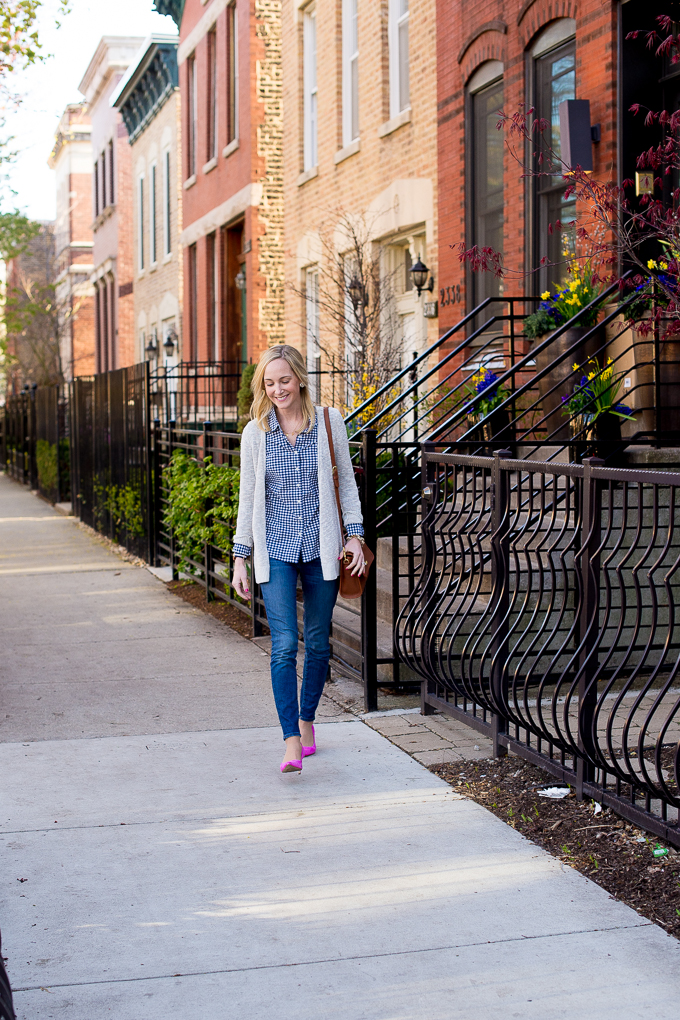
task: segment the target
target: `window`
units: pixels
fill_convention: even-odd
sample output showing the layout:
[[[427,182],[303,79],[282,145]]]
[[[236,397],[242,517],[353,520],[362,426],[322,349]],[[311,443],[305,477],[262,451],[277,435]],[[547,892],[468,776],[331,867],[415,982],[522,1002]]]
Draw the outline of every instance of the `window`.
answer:
[[[144,175],[141,175],[138,180],[138,265],[139,271],[144,270],[145,266],[144,224],[145,206],[145,202]]]
[[[235,141],[238,136],[238,86],[237,33],[236,11],[235,2],[227,7],[227,144]]]
[[[316,10],[305,10],[303,26],[303,114],[304,120],[303,143],[303,169],[308,170],[317,166],[318,159],[317,152],[317,78],[316,55]]]
[[[537,266],[545,255],[554,268],[547,267],[541,272],[540,291],[560,281],[567,273],[561,266],[564,262],[563,250],[573,250],[576,203],[574,198],[564,199],[565,185],[561,173],[534,178],[534,221],[533,266]],[[534,49],[536,118],[545,120],[548,126],[543,135],[544,160],[550,148],[559,158],[560,146],[559,106],[562,101],[575,98],[575,40],[570,40],[544,53],[535,53],[540,43]],[[562,19],[568,26],[572,19]],[[556,22],[553,31],[562,23]]]
[[[196,149],[198,114],[197,79],[197,68],[195,54],[187,59],[187,78],[188,90],[187,115],[188,119],[187,134],[187,177],[193,177],[196,172]]]
[[[197,294],[198,287],[197,278],[197,250],[196,243],[188,247],[188,265],[189,271],[188,275],[189,295],[189,322],[190,334],[189,338],[190,354],[190,360],[196,361],[198,357],[198,327]]]
[[[503,70],[500,62],[494,61],[483,65],[468,85],[470,133],[467,146],[468,166],[468,224],[471,246],[490,247],[503,254],[503,179],[504,135],[498,128],[498,114],[503,105],[503,80],[496,75]],[[501,296],[500,281],[491,273],[472,273],[469,280],[472,308],[485,299]]]
[[[153,266],[157,261],[157,164],[155,163],[151,166],[150,179],[149,210],[150,256],[150,262]]]
[[[208,355],[209,359],[218,362],[220,358],[219,327],[219,267],[217,233],[213,232],[207,236],[207,271],[209,300],[208,305],[208,332],[209,346]]]
[[[103,151],[99,159],[100,166],[101,199],[101,206],[102,212],[107,206],[107,193],[106,170],[106,165],[105,154]]]
[[[206,161],[216,158],[218,133],[217,116],[218,109],[217,98],[217,89],[216,32],[213,30],[208,33],[207,40],[207,143]]]
[[[115,200],[114,189],[114,151],[113,140],[110,140],[108,146],[108,164],[109,202],[112,206]]]
[[[343,146],[347,145],[359,137],[358,24],[358,0],[343,0],[342,9],[342,77],[343,111]]]
[[[170,151],[169,149],[164,152],[163,161],[163,248],[165,255],[169,255],[171,251],[171,192],[170,169]]]
[[[390,100],[390,117],[392,118],[410,107],[409,70],[409,0],[389,0],[388,25]]]
[[[95,219],[99,214],[100,210],[99,197],[99,166],[98,161],[95,161],[94,166],[93,192],[94,204],[94,211]]]
[[[307,368],[310,375],[309,381],[312,400],[317,404],[320,400],[320,350],[319,345],[320,325],[319,274],[317,269],[309,269],[306,274],[306,327],[307,349]]]

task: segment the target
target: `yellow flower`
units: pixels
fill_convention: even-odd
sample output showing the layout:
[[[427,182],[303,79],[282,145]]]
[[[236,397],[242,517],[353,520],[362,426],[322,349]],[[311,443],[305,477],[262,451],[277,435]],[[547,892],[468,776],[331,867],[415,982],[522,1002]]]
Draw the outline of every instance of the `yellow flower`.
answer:
[[[546,291],[541,294],[541,300],[545,301],[549,299],[550,297],[550,291]]]
[[[647,264],[647,268],[650,269],[654,269],[658,268],[657,265],[656,261],[654,259],[650,259]]]
[[[667,270],[668,268],[668,263],[664,262],[665,261],[660,261],[659,264],[659,268],[663,270]]]
[[[572,281],[569,285],[569,289],[573,292],[577,290],[578,288],[578,282],[574,281]]]
[[[578,371],[580,366],[576,363],[574,363],[572,367],[573,369],[573,371]]]

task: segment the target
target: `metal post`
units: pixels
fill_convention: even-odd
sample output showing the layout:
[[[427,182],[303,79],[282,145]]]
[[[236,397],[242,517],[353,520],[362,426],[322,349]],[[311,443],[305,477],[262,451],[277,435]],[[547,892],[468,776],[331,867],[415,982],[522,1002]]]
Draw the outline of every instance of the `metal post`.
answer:
[[[376,711],[378,706],[377,693],[377,562],[369,573],[361,601],[361,646],[362,675],[364,690],[365,712]],[[376,430],[368,429],[362,433],[362,453],[364,472],[363,512],[364,534],[366,543],[371,550],[377,551],[376,492],[377,473],[376,468]]]
[[[155,502],[154,496],[155,482],[155,457],[152,444],[151,413],[151,389],[150,366],[147,360],[144,366],[144,420],[146,468],[147,538],[147,562],[151,565],[155,565],[156,549]],[[156,437],[154,429],[153,443],[154,447]]]
[[[401,482],[400,459],[399,447],[395,443],[391,447],[391,485],[390,502],[391,536],[392,598],[392,680],[395,685],[399,685],[400,677],[400,664],[397,641],[396,626],[400,608],[401,555],[400,540],[401,534],[400,509]],[[407,474],[404,470],[404,487],[407,509],[409,496]]]
[[[434,496],[436,471],[436,465],[434,461],[428,459],[429,455],[435,455],[435,445],[430,442],[423,442],[421,446],[421,556],[424,560],[431,536],[428,535],[428,526],[425,522],[429,505]],[[421,682],[421,715],[434,714],[435,709],[427,703],[427,694],[436,692],[430,690],[431,680],[424,678]],[[428,604],[432,591],[432,580],[430,580],[428,589],[425,593],[425,604]],[[430,578],[434,577],[433,570],[430,574]]]
[[[214,549],[212,543],[209,542],[204,544],[204,575],[206,594],[206,601],[213,601],[212,586],[212,573],[214,569]],[[212,424],[210,421],[204,421],[203,426],[203,470],[205,470],[205,459],[208,454],[208,446]],[[212,500],[206,500],[205,507],[206,513],[212,509]]]
[[[150,564],[156,567],[160,565],[158,549],[158,542],[161,531],[161,487],[162,483],[160,459],[161,455],[162,433],[160,419],[155,418],[153,422],[153,441],[151,449],[151,459],[150,472],[152,483],[150,498],[150,519],[152,523],[152,531],[150,535]]]
[[[179,574],[177,569],[175,548],[174,529],[170,528],[169,538],[170,554],[170,562],[172,573],[172,580],[175,581],[179,579]],[[171,464],[174,446],[175,436],[175,419],[170,419],[168,423],[168,464]]]
[[[582,754],[578,756],[576,770],[576,794],[578,801],[583,799],[583,784],[593,780],[596,766],[596,744],[593,729],[597,699],[597,663],[596,648],[599,636],[600,559],[602,500],[602,482],[592,478],[592,468],[603,466],[604,461],[592,456],[583,460],[584,470],[582,492],[582,521],[580,562],[582,601],[579,610],[579,660],[578,707],[579,711],[578,746]]]
[[[659,447],[659,433],[662,425],[666,420],[667,416],[663,414],[661,406],[661,369],[660,346],[660,333],[657,315],[658,311],[657,296],[657,285],[655,277],[652,277],[652,306],[653,340],[654,378],[654,423],[655,429],[654,446]]]
[[[507,755],[507,746],[501,742],[501,736],[507,734],[507,698],[506,694],[508,647],[509,572],[510,492],[508,473],[503,467],[502,461],[512,458],[510,450],[502,450],[494,453],[491,481],[492,558],[492,596],[493,608],[492,623],[490,691],[494,709],[491,719],[494,758]]]

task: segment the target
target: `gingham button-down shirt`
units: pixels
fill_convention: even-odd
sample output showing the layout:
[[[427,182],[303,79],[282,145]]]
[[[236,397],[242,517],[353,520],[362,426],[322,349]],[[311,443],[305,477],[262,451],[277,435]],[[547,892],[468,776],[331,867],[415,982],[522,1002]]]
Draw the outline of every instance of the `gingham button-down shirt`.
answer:
[[[318,424],[317,416],[311,431],[300,433],[293,448],[279,425],[276,413],[272,410],[268,418],[269,430],[266,434],[266,464],[265,487],[267,552],[271,558],[290,563],[308,562],[319,557]],[[236,543],[233,548],[234,556],[249,557],[250,547]],[[351,523],[347,528],[348,535],[363,535],[363,526]]]

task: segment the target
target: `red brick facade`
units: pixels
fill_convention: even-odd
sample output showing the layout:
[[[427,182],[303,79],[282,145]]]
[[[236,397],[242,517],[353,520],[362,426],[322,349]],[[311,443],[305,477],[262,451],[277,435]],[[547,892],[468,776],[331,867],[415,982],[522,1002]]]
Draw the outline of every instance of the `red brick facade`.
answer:
[[[593,170],[600,178],[617,173],[617,17],[620,7],[614,0],[467,0],[454,4],[447,0],[438,0],[438,125],[440,324],[442,332],[459,320],[467,304],[471,308],[470,279],[458,259],[457,248],[460,242],[471,243],[469,202],[470,154],[466,152],[466,130],[470,132],[467,86],[473,74],[487,61],[500,61],[503,66],[503,109],[508,116],[533,103],[534,58],[531,50],[541,33],[560,19],[575,19],[575,98],[590,99],[591,123],[600,125],[601,141],[593,146]],[[538,279],[530,273],[536,262],[536,253],[531,246],[531,185],[522,178],[522,169],[510,150],[517,145],[504,130],[503,234],[504,260],[508,273],[503,284],[506,295],[536,294]],[[521,144],[518,155],[524,159]]]
[[[215,0],[208,6],[197,0],[186,0],[181,24],[178,57],[182,112],[183,188],[184,306],[183,361],[223,360],[238,374],[242,362],[256,358],[265,346],[283,340],[281,131],[282,127],[280,87],[280,3],[275,0]],[[231,103],[232,51],[235,55],[238,81],[236,101],[237,125]],[[193,160],[191,119],[194,102],[197,113]],[[212,95],[216,95],[216,118],[212,117]]]

